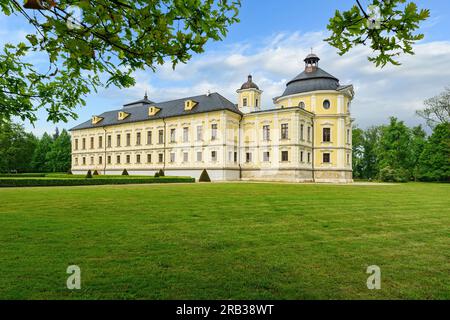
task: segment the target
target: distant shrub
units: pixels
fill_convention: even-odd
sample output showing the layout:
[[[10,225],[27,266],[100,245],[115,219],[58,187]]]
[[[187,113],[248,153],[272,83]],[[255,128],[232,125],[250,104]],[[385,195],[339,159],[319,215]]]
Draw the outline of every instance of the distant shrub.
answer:
[[[395,169],[389,166],[388,166],[381,169],[379,175],[380,180],[384,182],[408,182],[410,179],[410,175],[408,171],[404,169],[401,168]]]
[[[164,177],[165,175],[164,171],[162,170],[160,170],[158,174],[159,174],[160,177]]]
[[[93,175],[94,176],[98,176],[99,174],[97,170],[94,170]]]
[[[199,182],[211,182],[211,180],[206,170],[206,169],[204,170],[203,171],[199,179]]]
[[[89,179],[93,178],[91,170],[88,170],[87,175],[86,173],[86,178]]]
[[[122,176],[129,176],[129,174],[127,170],[125,168],[122,173]]]
[[[160,176],[159,177],[159,172],[156,172],[154,175],[155,178],[159,178]]]

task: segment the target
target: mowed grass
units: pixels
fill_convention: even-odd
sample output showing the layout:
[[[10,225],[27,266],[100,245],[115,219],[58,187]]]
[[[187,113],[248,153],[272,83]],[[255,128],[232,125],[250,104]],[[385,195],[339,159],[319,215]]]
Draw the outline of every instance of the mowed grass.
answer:
[[[333,185],[255,184],[237,183],[232,184],[155,185],[149,186],[119,186],[0,189],[0,299],[6,299],[450,299],[450,185],[434,184],[374,185]],[[81,267],[82,289],[77,292],[66,289],[67,267],[74,264]],[[382,273],[382,290],[368,291],[366,268],[372,265],[380,266]]]

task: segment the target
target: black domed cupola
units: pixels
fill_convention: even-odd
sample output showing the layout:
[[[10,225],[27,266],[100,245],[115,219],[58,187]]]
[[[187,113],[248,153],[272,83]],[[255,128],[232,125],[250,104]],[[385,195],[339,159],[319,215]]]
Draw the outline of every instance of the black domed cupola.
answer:
[[[305,65],[305,72],[310,73],[318,69],[318,63],[320,60],[320,58],[316,55],[312,53],[311,53],[304,59]]]

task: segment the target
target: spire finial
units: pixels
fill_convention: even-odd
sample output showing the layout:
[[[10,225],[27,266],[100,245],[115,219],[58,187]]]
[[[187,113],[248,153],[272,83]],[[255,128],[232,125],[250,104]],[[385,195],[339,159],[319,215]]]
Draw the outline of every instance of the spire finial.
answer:
[[[148,98],[147,90],[145,90],[145,92],[144,99],[147,100]]]

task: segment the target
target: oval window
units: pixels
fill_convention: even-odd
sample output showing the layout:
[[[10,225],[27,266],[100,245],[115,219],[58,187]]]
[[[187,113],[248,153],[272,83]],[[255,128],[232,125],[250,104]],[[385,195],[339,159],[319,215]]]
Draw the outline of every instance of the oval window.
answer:
[[[303,101],[299,103],[299,107],[303,109],[305,109],[305,104]]]
[[[323,108],[327,110],[330,109],[330,102],[329,100],[325,100],[323,103]]]

